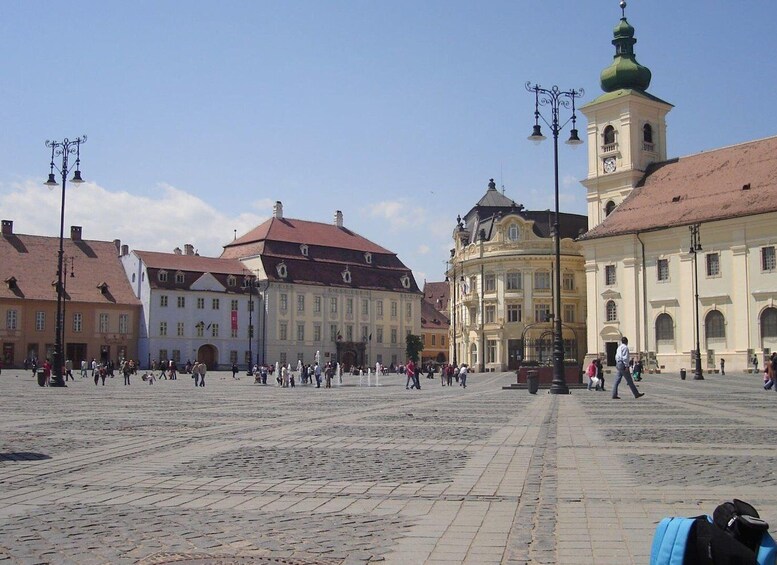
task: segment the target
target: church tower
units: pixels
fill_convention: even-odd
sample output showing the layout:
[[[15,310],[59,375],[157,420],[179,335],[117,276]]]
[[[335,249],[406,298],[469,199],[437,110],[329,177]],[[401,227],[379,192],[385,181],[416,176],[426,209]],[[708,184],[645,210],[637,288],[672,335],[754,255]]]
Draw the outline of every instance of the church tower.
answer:
[[[634,28],[628,22],[625,15],[626,2],[621,0],[622,17],[614,29],[615,56],[612,64],[602,71],[600,79],[603,94],[580,109],[588,120],[588,176],[582,183],[587,189],[588,213],[588,229],[595,227],[625,199],[640,180],[649,164],[666,160],[666,115],[674,106],[646,92],[652,78],[650,70],[636,61],[634,50]]]

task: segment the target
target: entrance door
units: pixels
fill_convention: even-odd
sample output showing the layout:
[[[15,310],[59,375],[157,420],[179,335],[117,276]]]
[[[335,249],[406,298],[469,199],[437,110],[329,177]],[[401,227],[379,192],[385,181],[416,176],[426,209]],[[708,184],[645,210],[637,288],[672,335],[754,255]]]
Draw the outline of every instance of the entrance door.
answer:
[[[197,360],[205,364],[208,370],[217,370],[216,348],[212,345],[204,345],[199,348],[197,355]]]
[[[102,345],[100,349],[100,361],[103,365],[107,364],[110,359],[110,350],[111,350],[110,346],[106,345]]]
[[[513,339],[508,340],[508,370],[514,370],[518,369],[520,364],[522,352],[522,347],[521,340]]]
[[[74,367],[80,367],[82,360],[86,360],[86,351],[87,345],[82,343],[68,343],[66,346],[66,358],[72,361]]]
[[[341,360],[341,366],[344,373],[350,371],[352,366],[356,364],[356,357],[355,352],[349,350],[344,352],[343,352]]]
[[[3,365],[9,367],[14,364],[14,343],[3,343],[2,353]]]
[[[615,366],[616,363],[615,358],[618,346],[618,342],[606,342],[605,344],[607,363],[610,366]]]

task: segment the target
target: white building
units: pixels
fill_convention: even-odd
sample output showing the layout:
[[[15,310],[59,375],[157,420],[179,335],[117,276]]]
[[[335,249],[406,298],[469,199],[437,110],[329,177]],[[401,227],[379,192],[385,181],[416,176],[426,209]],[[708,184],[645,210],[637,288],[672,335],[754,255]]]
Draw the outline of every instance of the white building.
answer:
[[[358,235],[344,226],[342,212],[336,212],[334,223],[328,224],[284,217],[282,202],[276,202],[272,218],[224,247],[222,258],[241,261],[257,278],[264,307],[259,338],[262,344],[258,359],[264,363],[313,363],[318,352],[320,362],[336,361],[347,369],[353,366],[373,367],[377,361],[387,366],[406,362],[406,334],[421,335],[421,293],[411,272],[392,252]]]
[[[142,251],[129,252],[124,246],[121,259],[134,293],[143,303],[138,344],[139,358],[142,364],[150,364],[152,360],[173,360],[179,363],[202,361],[210,368],[227,368],[237,362],[244,370],[260,346],[256,338],[249,344],[250,325],[256,326],[259,313],[258,294],[251,286],[249,273],[238,260],[203,257],[195,254],[193,246],[186,244],[184,254],[177,248],[174,253]]]
[[[775,259],[777,212],[777,137],[668,160],[666,115],[673,106],[647,92],[651,77],[650,71],[636,62],[634,55],[634,30],[624,16],[614,30],[615,60],[601,75],[601,84],[605,93],[581,109],[588,119],[589,173],[583,183],[588,193],[589,230],[580,240],[584,250],[588,298],[588,356],[600,355],[613,365],[615,349],[622,336],[628,336],[633,354],[647,357],[649,366],[674,370],[693,367],[692,355],[699,341],[704,369],[715,370],[725,358],[727,371],[748,369],[754,355],[760,357],[777,348],[777,265]],[[698,245],[692,246],[691,227],[698,228]]]

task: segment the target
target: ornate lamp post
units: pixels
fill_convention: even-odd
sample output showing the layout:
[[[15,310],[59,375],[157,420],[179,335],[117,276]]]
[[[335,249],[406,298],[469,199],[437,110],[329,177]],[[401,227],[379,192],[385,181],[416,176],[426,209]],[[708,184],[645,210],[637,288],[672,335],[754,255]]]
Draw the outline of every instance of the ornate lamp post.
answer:
[[[64,223],[65,199],[67,176],[70,171],[68,160],[70,155],[76,155],[75,169],[71,183],[78,185],[84,182],[81,177],[80,166],[80,145],[86,142],[87,138],[85,135],[72,140],[65,138],[62,142],[46,140],[45,145],[51,149],[50,173],[47,180],[44,184],[51,189],[60,185],[56,180],[55,170],[61,177],[61,199],[59,244],[57,270],[57,308],[53,375],[50,386],[66,386],[62,375],[63,357],[64,311],[63,303],[64,295],[63,267],[64,257],[63,243],[64,239]],[[61,156],[61,168],[55,165],[55,156]]]
[[[558,139],[559,133],[570,120],[572,124],[569,138],[566,143],[573,146],[582,144],[576,128],[575,99],[584,96],[584,89],[561,91],[555,84],[550,90],[527,82],[526,89],[535,94],[535,122],[532,135],[527,138],[532,142],[538,143],[546,139],[541,130],[540,119],[551,128],[553,138],[554,158],[554,184],[555,212],[553,228],[555,243],[555,266],[553,290],[554,294],[554,316],[553,377],[550,389],[550,394],[568,394],[569,390],[565,381],[564,366],[564,350],[561,321],[561,277],[559,203]],[[559,112],[561,107],[568,108],[571,106],[572,116],[565,123],[559,124]],[[551,111],[551,119],[549,123],[539,111],[539,106],[549,106]]]
[[[249,360],[247,370],[247,375],[252,375],[253,357],[253,353],[252,346],[254,334],[253,317],[254,304],[253,295],[253,291],[255,284],[255,277],[247,271],[244,271],[244,285],[248,287],[249,293],[249,321],[248,330]]]
[[[698,277],[697,260],[697,255],[702,249],[699,232],[700,224],[694,224],[689,227],[691,235],[691,242],[689,251],[693,256],[694,286],[695,292],[694,300],[695,320],[695,326],[696,348],[695,359],[694,380],[704,380],[701,362],[700,345],[699,305]]]

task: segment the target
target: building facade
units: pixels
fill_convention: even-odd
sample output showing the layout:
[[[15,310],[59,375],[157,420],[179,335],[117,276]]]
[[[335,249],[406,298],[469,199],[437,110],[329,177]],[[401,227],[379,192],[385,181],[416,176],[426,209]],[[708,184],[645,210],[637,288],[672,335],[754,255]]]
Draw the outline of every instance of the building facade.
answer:
[[[421,335],[421,293],[410,270],[390,251],[356,234],[344,226],[342,213],[337,211],[332,225],[284,217],[282,202],[276,202],[272,218],[224,247],[222,258],[240,260],[257,278],[261,291],[263,310],[261,333],[261,361],[268,364],[289,363],[338,362],[345,368],[374,366],[376,362],[389,366],[405,363],[406,334]]]
[[[135,295],[143,306],[139,326],[138,349],[141,363],[149,367],[153,361],[174,361],[180,364],[197,361],[204,362],[210,369],[227,368],[236,363],[244,370],[255,360],[260,345],[257,337],[250,337],[259,323],[260,307],[260,295],[248,270],[238,260],[203,257],[196,254],[192,245],[186,244],[184,253],[178,248],[172,253],[141,251],[128,252],[126,245],[122,250],[122,263]]]
[[[451,362],[466,363],[478,371],[501,371],[517,368],[520,362],[529,361],[545,364],[552,362],[553,276],[555,260],[552,232],[553,214],[549,211],[528,211],[498,191],[492,178],[486,193],[458,224],[453,233],[454,243],[447,275],[450,284]],[[566,359],[581,363],[585,350],[586,292],[582,252],[575,238],[585,231],[586,217],[578,215],[561,213],[560,218],[562,329]]]
[[[775,305],[777,278],[775,223],[777,219],[777,137],[668,160],[666,116],[673,106],[647,92],[651,77],[650,70],[637,63],[634,53],[634,30],[624,15],[614,30],[615,60],[601,74],[602,95],[581,109],[588,119],[589,172],[584,182],[588,194],[589,231],[579,239],[584,252],[588,295],[588,357],[599,356],[614,365],[615,350],[622,336],[628,337],[633,354],[644,358],[649,368],[675,370],[694,367],[697,342],[700,348],[703,370],[718,370],[723,359],[728,370],[749,369],[755,356],[760,360],[777,347],[777,309]]]
[[[424,348],[421,355],[422,365],[433,364],[441,364],[449,362],[449,340],[450,323],[446,313],[448,308],[449,284],[444,282],[424,283],[424,296],[421,307],[422,340]]]
[[[106,362],[137,358],[138,323],[141,313],[140,303],[132,293],[119,260],[120,241],[109,242],[82,239],[82,227],[72,226],[69,238],[63,239],[64,359],[71,361],[76,368],[84,361]],[[12,220],[3,220],[0,244],[0,350],[4,367],[21,367],[25,361],[37,360],[39,364],[46,358],[53,361],[57,320],[57,271],[59,238],[14,233]]]

